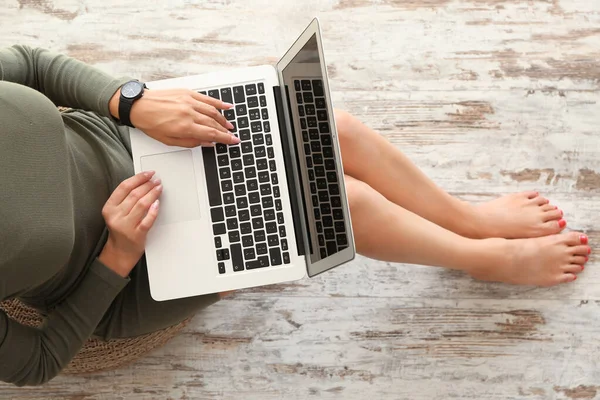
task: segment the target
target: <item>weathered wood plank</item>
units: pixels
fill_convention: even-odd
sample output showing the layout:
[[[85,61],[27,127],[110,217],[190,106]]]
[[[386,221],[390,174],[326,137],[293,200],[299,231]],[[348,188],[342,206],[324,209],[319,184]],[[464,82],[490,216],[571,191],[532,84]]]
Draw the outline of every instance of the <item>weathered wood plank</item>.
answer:
[[[4,0],[0,9],[0,46],[21,43],[50,48],[82,59],[117,75],[128,75],[150,80],[250,65],[273,64],[315,14],[321,19],[335,105],[353,112],[404,151],[443,188],[464,199],[479,202],[506,193],[534,188],[543,192],[565,211],[570,228],[587,231],[593,243],[599,243],[600,147],[600,0],[307,0],[303,2],[254,0],[191,0],[124,2],[117,0]],[[438,399],[600,399],[600,379],[597,361],[600,278],[595,257],[575,284],[549,289],[524,288],[477,282],[461,274],[438,269],[378,262],[360,257],[352,263],[315,279],[245,290],[199,314],[181,337],[132,366],[88,377],[59,377],[44,388],[19,389],[0,384],[0,397],[14,399],[281,399],[331,398]]]

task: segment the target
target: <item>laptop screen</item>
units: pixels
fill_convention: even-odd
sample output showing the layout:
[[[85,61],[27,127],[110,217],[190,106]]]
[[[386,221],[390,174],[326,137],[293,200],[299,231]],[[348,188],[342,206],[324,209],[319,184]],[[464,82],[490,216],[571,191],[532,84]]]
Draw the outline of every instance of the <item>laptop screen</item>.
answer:
[[[329,106],[331,104],[324,80],[323,72],[325,68],[321,58],[316,34],[313,34],[282,70],[282,74],[289,100],[290,113],[298,159],[298,166],[306,215],[306,223],[309,239],[310,264],[314,264],[340,252],[348,247],[349,237],[347,233],[349,229],[344,211],[346,204],[342,181],[343,177],[339,163],[338,146],[333,141],[337,140],[333,134],[334,125],[330,124],[334,114]]]

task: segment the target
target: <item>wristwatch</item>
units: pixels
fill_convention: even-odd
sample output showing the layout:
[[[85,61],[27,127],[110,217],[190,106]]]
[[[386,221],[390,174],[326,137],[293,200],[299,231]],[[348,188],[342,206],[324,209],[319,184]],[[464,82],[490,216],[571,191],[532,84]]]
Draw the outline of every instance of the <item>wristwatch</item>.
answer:
[[[119,119],[121,123],[125,125],[130,127],[134,127],[131,122],[130,117],[131,110],[134,103],[143,96],[146,85],[143,83],[136,80],[131,80],[123,85],[120,90],[119,109]]]

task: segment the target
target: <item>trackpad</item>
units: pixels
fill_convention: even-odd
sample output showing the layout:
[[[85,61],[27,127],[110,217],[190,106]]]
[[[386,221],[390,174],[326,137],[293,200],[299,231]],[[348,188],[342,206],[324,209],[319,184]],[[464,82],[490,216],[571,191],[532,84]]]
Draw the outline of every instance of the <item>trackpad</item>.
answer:
[[[153,170],[156,171],[156,177],[161,179],[163,187],[163,192],[160,198],[160,207],[158,216],[155,225],[162,225],[194,220],[199,219],[200,214],[196,182],[193,163],[193,156],[191,150],[179,151],[141,157],[141,166],[143,171]]]

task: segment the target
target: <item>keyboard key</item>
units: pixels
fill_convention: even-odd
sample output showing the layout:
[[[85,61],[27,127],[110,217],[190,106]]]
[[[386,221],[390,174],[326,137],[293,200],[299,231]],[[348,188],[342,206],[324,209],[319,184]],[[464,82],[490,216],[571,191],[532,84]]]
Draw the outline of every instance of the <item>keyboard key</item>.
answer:
[[[329,204],[325,203],[324,203],[320,205],[320,208],[322,215],[327,215],[331,213],[331,207]]]
[[[258,158],[266,157],[266,148],[263,146],[256,146],[254,150],[254,153],[257,159]]]
[[[243,156],[243,165],[246,166],[254,165],[254,156],[251,154],[247,154]]]
[[[316,223],[316,227],[317,233],[322,233],[323,231],[322,223],[320,221]]]
[[[308,132],[309,132],[309,136],[310,140],[318,140],[320,139],[320,135],[318,129],[309,129]]]
[[[245,247],[249,247],[254,245],[254,243],[252,235],[244,235],[242,238],[242,245]]]
[[[248,129],[241,129],[239,132],[239,137],[241,141],[246,141],[250,139],[250,130]]]
[[[318,237],[318,242],[319,246],[323,247],[324,245],[325,247],[325,239],[323,235],[319,234]]]
[[[246,268],[250,270],[252,269],[268,267],[269,265],[269,261],[268,257],[258,257],[258,259],[256,260],[251,261],[247,262],[246,267]]]
[[[288,244],[286,239],[282,239],[281,242],[281,247],[283,251],[288,250]]]
[[[315,166],[314,168],[315,176],[318,177],[325,177],[325,171],[324,167],[320,166]]]
[[[255,84],[249,84],[245,86],[246,94],[247,96],[256,95],[257,93],[257,89]]]
[[[289,264],[290,262],[290,257],[288,252],[284,252],[283,255],[283,263],[285,264]]]
[[[239,117],[237,121],[240,129],[244,128],[248,128],[249,124],[249,121],[247,117]]]
[[[301,87],[303,91],[311,91],[312,88],[310,80],[302,80],[301,83]]]
[[[328,170],[334,170],[336,169],[335,162],[333,159],[329,159],[325,160],[325,168]]]
[[[267,150],[267,154],[268,158],[272,159],[273,157],[274,159],[274,151],[272,147],[268,147]]]
[[[225,102],[232,104],[233,102],[232,92],[231,88],[222,88],[220,93],[221,95],[221,99],[224,103]]]
[[[267,238],[267,242],[270,247],[277,246],[279,243],[279,239],[277,235],[268,235]]]
[[[266,235],[264,230],[258,230],[254,232],[255,243],[256,242],[262,242],[266,241]]]
[[[317,192],[316,184],[314,182],[310,182],[310,190],[312,194],[316,194]]]
[[[232,231],[228,233],[229,241],[231,243],[239,242],[240,240],[240,236],[239,231]]]
[[[310,155],[311,153],[310,145],[307,143],[305,144],[304,145],[304,151],[306,155]]]
[[[320,132],[320,133],[325,134],[330,133],[330,131],[329,124],[326,122],[319,122],[318,124],[318,128]]]
[[[343,210],[340,208],[333,210],[333,218],[336,220],[342,220],[344,219]]]
[[[248,206],[248,200],[244,197],[237,199],[237,207],[240,208],[247,208]]]
[[[270,131],[270,123],[268,121],[264,121],[266,122],[263,122],[263,129],[265,133],[271,132]]]
[[[319,204],[318,197],[314,195],[312,195],[312,203],[315,207],[316,206]]]
[[[313,163],[316,165],[322,165],[323,163],[323,158],[321,154],[313,154]]]
[[[235,186],[235,192],[236,196],[243,196],[246,194],[246,190],[245,185],[241,184]]]
[[[236,172],[234,173],[233,174],[233,182],[235,183],[239,183],[244,182],[245,179],[244,176],[243,172]]]
[[[236,215],[236,210],[235,206],[231,205],[232,206],[226,206],[225,209],[225,216],[228,218],[237,216]]]
[[[245,177],[249,179],[249,178],[253,178],[256,177],[256,171],[255,167],[248,167],[244,169]]]
[[[264,228],[264,221],[261,219],[263,218],[256,218],[252,219],[252,225],[255,230]]]
[[[260,94],[264,94],[265,90],[264,85],[263,83],[258,83],[257,85],[258,89],[258,93]]]
[[[348,244],[347,237],[345,234],[339,234],[336,236],[337,244],[340,246],[345,246]]]
[[[248,261],[253,259],[257,257],[256,256],[254,248],[248,248],[243,250],[244,255],[244,259]]]
[[[213,90],[209,90],[208,92],[208,96],[209,96],[216,99],[220,99],[219,92],[219,91],[215,89]]]
[[[273,209],[269,209],[264,211],[264,219],[267,221],[271,221],[276,219],[275,212]]]
[[[231,251],[231,258],[234,272],[235,271],[243,271],[244,269],[242,254],[242,249],[240,244],[238,243],[230,245]]]
[[[295,91],[301,91],[301,85],[300,80],[294,80],[294,87]]]
[[[298,106],[298,113],[300,117],[304,117],[305,115],[305,111],[303,106]]]
[[[217,157],[219,167],[220,166],[225,166],[229,165],[229,159],[227,155],[221,155]]]
[[[259,216],[262,214],[262,210],[260,204],[255,204],[250,207],[250,211],[252,216],[255,217]]]
[[[329,189],[330,194],[333,195],[339,195],[340,193],[339,186],[336,184],[330,184]]]
[[[326,172],[327,180],[329,183],[336,183],[337,181],[337,174],[334,172]]]
[[[337,246],[335,241],[327,241],[326,245],[328,257],[336,253],[337,251]]]
[[[323,259],[327,257],[327,253],[326,248],[320,248],[320,255],[322,259]]]
[[[267,254],[268,250],[267,245],[266,243],[257,243],[256,246],[256,253],[259,254]]]
[[[325,99],[321,97],[317,97],[316,99],[315,97],[315,104],[317,109],[324,109],[326,108],[326,104]]]
[[[214,237],[214,240],[215,246],[217,249],[222,247],[222,241],[220,237]]]
[[[315,96],[323,96],[324,94],[323,81],[321,80],[313,80],[312,83],[313,88],[313,92]]]
[[[219,223],[213,225],[213,231],[214,235],[221,235],[226,233],[226,227],[225,223]]]
[[[224,250],[227,250],[225,249],[220,249],[216,251],[216,256],[218,261],[222,261],[226,259],[224,257],[225,255]]]
[[[258,192],[253,192],[248,195],[250,205],[251,204],[261,203],[260,202],[260,196]]]
[[[244,141],[241,145],[241,149],[242,153],[246,154],[247,153],[251,153],[253,148],[252,143],[249,141],[245,142]]]
[[[343,221],[335,221],[334,226],[334,228],[337,233],[341,233],[345,232],[345,225]]]
[[[235,200],[234,197],[233,193],[227,193],[223,195],[223,200],[225,204],[233,204]]]
[[[266,97],[263,95],[264,96],[260,96],[259,100],[260,102],[260,106],[262,107],[266,107],[267,105]]]
[[[260,120],[261,116],[260,117],[260,112],[258,108],[254,109],[251,109],[249,112],[249,117],[251,121]]]
[[[221,196],[218,179],[217,172],[217,168],[216,159],[215,153],[213,149],[208,147],[202,147],[203,161],[205,169],[205,173],[206,177],[208,194],[209,198],[209,204],[211,207],[221,205]]]
[[[280,199],[276,199],[278,200],[275,200],[275,207],[277,211],[281,211],[282,209],[282,204]]]
[[[284,218],[283,213],[279,212],[278,214],[277,212],[277,222],[280,224],[284,224]]]
[[[327,191],[319,191],[318,196],[319,194],[319,201],[322,202],[328,202],[329,196]]]
[[[247,113],[247,109],[245,104],[237,104],[235,108],[236,114],[239,116],[246,115]]]
[[[237,171],[242,170],[243,166],[242,161],[241,159],[233,159],[235,160],[231,160],[231,167],[232,171]]]
[[[269,251],[270,261],[271,265],[275,266],[280,265],[282,264],[281,253],[279,249],[280,248],[270,248]]]
[[[251,179],[247,181],[246,186],[249,192],[258,190],[258,181],[255,179]]]
[[[324,229],[325,237],[326,240],[334,240],[335,238],[335,234],[333,229]]]
[[[227,153],[227,146],[223,144],[218,143],[215,147],[217,154],[222,154]]]
[[[303,104],[303,100],[302,93],[296,93],[296,98],[297,104]]]
[[[254,108],[259,106],[258,97],[256,96],[251,96],[253,97],[248,97],[248,99],[247,104],[249,108]]]
[[[245,222],[240,224],[240,231],[242,235],[246,234],[250,234],[252,231],[252,227],[251,223],[247,222]]]
[[[203,95],[207,95],[207,92],[205,91],[199,91],[198,93],[202,94]]]
[[[324,146],[331,146],[332,144],[331,136],[327,135],[321,135],[321,144]]]
[[[312,103],[313,101],[313,97],[312,93],[308,92],[304,92],[306,93],[303,93],[303,98],[305,103]]]
[[[322,220],[323,226],[327,228],[329,227],[333,227],[333,218],[330,216],[323,216],[321,220]]]
[[[265,224],[266,229],[266,233],[269,234],[277,233],[277,224],[274,222],[269,222]]]
[[[307,156],[306,159],[306,164],[308,168],[312,168],[313,164],[312,158],[309,156]]]
[[[316,111],[314,106],[312,105],[307,104],[305,107],[305,112],[307,116],[311,116],[315,115]]]
[[[253,141],[254,145],[259,145],[264,144],[264,135],[260,134],[256,134],[258,135],[253,135]]]
[[[235,102],[236,103],[243,103],[245,100],[245,96],[244,91],[242,86],[237,86],[233,88],[233,94]]]
[[[225,264],[223,262],[219,262],[218,265],[219,274],[224,274],[226,272],[225,269]]]
[[[250,214],[249,210],[240,210],[239,214],[238,215],[239,221],[249,221],[250,219]]]
[[[262,196],[264,196],[272,194],[271,186],[267,184],[262,184],[264,185],[260,185],[260,192]]]
[[[314,128],[318,126],[318,123],[316,117],[307,117],[306,120],[307,120],[307,124],[309,128]],[[323,133],[325,132],[320,132]]]
[[[231,121],[235,120],[235,113],[233,109],[228,109],[230,110],[225,110],[224,113],[225,118],[229,121]]]
[[[328,115],[326,110],[318,110],[317,113],[317,117],[318,121],[327,121],[328,119]]]
[[[318,208],[316,208],[313,210],[315,219],[319,220],[321,217],[320,209]]]
[[[284,238],[285,236],[286,238],[286,231],[285,226],[280,226],[279,229],[279,233],[280,237]]]
[[[238,222],[237,218],[231,218],[226,220],[228,230],[233,230],[238,229]]]
[[[276,173],[272,173],[274,174],[271,174],[271,182],[273,185],[277,185],[279,183],[278,181],[278,177]],[[271,148],[268,149],[271,150]]]
[[[260,171],[258,174],[258,179],[260,183],[264,183],[269,182],[269,172],[267,171]]]
[[[251,130],[253,133],[262,132],[262,125],[260,121],[254,121],[256,122],[251,122]]]
[[[328,186],[327,183],[326,179],[320,178],[318,179],[316,179],[317,189],[322,190],[326,190]]]
[[[277,168],[276,169],[276,164],[275,160],[270,160],[269,163],[269,169],[271,172],[275,172]]]
[[[307,129],[306,119],[304,118],[300,118],[300,121],[301,129]]]
[[[267,197],[263,197],[262,202],[263,208],[272,208],[273,206],[273,198],[270,196],[265,196]]]
[[[211,211],[211,215],[212,221],[213,223],[218,222],[224,221],[224,215],[223,208],[219,207],[217,208],[212,208]]]
[[[263,158],[256,161],[256,166],[259,171],[268,169],[268,165],[267,160]]]
[[[280,196],[280,191],[278,186],[274,186],[273,189],[273,194],[275,198],[279,198]]]
[[[270,134],[266,134],[265,137],[265,141],[268,146],[271,146],[273,144],[272,140],[272,136]],[[266,130],[265,132],[267,132]]]
[[[267,120],[269,119],[268,110],[266,108],[262,108],[264,109],[261,109],[261,115],[263,120]]]

